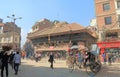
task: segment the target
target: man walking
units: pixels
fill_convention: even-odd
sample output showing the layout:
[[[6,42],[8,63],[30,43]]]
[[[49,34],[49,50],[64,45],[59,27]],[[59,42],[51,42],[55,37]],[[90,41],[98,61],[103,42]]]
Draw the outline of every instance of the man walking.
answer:
[[[5,76],[4,75],[4,67],[6,70],[6,77],[8,77],[8,65],[10,54],[9,55],[9,50],[11,50],[11,47],[7,46],[2,46],[3,51],[0,53],[0,58],[2,63],[1,70],[1,77]]]
[[[18,73],[19,66],[21,62],[21,54],[20,56],[19,52],[17,52],[14,57],[14,65],[15,75],[19,74]]]
[[[53,68],[53,64],[54,60],[54,55],[51,51],[49,58],[49,62],[51,63],[50,68],[54,69]]]

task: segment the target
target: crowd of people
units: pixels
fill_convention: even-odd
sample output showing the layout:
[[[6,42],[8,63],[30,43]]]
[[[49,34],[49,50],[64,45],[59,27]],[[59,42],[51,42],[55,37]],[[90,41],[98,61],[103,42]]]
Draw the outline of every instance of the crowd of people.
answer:
[[[101,59],[101,60],[104,64],[108,63],[110,65],[115,62],[119,62],[119,58],[120,54],[119,53],[116,55],[113,53],[109,52],[105,52],[100,55]]]
[[[8,66],[9,63],[14,70],[15,71],[15,75],[17,75],[18,74],[19,66],[21,63],[21,55],[19,49],[15,49],[13,50],[11,46],[4,45],[6,46],[2,46],[2,51],[0,53],[0,62],[1,66],[0,64],[1,68],[1,77],[4,77],[4,68],[6,71],[6,77],[8,77],[9,73]]]

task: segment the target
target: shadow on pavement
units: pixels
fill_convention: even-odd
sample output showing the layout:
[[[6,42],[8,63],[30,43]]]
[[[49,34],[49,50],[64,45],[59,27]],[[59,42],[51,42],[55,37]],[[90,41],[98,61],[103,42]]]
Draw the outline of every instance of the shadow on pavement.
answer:
[[[108,65],[103,65],[101,71],[95,76],[98,77],[116,77],[114,76],[119,77],[120,77],[120,64],[114,64],[110,66]]]

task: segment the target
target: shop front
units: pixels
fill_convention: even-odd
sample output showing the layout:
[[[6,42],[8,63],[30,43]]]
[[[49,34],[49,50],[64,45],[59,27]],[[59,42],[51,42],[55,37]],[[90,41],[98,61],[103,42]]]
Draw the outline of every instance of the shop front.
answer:
[[[100,52],[101,54],[104,53],[106,48],[120,48],[120,41],[116,41],[118,42],[98,42],[97,44],[100,49]]]
[[[102,55],[104,53],[108,54],[112,54],[112,60],[113,62],[117,62],[120,61],[120,41],[115,41],[117,42],[98,42],[97,44],[100,49],[100,55]],[[107,56],[106,56],[107,58],[109,57]],[[101,58],[101,60],[102,60],[102,59]]]

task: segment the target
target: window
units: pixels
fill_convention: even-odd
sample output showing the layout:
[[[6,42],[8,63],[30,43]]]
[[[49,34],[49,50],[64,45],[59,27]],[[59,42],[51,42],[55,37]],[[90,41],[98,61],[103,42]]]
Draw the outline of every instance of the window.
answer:
[[[109,3],[105,3],[104,5],[103,3],[103,10],[106,11],[110,10],[110,4]]]
[[[120,15],[118,15],[118,22],[120,22]]]
[[[7,38],[4,38],[4,42],[8,41],[7,40]]]
[[[120,9],[120,1],[117,1],[117,8]]]
[[[17,38],[18,37],[15,37],[15,41],[18,41]]]
[[[110,33],[106,33],[106,37],[115,37],[113,38],[117,37],[116,38],[118,37],[118,33],[117,32],[114,32]]]
[[[12,40],[10,39],[12,38],[8,37],[8,42]]]
[[[105,17],[105,25],[108,25],[112,23],[112,21],[111,17]]]

